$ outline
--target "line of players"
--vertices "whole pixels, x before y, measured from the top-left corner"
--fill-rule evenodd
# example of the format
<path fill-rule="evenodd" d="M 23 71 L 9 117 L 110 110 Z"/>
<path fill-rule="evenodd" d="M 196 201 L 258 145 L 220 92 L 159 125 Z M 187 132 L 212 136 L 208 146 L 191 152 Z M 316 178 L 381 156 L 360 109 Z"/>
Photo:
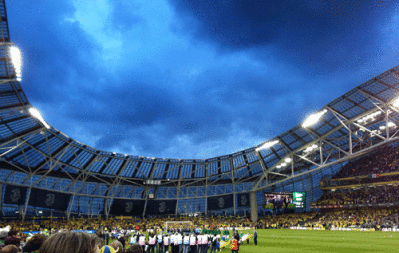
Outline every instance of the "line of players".
<path fill-rule="evenodd" d="M 156 253 L 163 253 L 168 251 L 172 253 L 207 253 L 210 248 L 210 252 L 215 252 L 220 250 L 220 235 L 213 235 L 203 234 L 197 235 L 193 233 L 181 233 L 177 232 L 173 234 L 164 234 L 160 233 L 157 235 L 151 232 L 149 234 L 147 242 L 146 237 L 143 233 L 138 232 L 130 238 L 130 244 L 140 244 L 143 248 L 143 252 Z"/>

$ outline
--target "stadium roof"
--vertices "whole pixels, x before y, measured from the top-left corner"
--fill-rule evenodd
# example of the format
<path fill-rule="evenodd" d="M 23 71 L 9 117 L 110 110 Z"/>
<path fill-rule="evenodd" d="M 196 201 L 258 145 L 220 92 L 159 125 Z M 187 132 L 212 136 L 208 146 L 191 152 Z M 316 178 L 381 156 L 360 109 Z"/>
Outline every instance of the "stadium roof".
<path fill-rule="evenodd" d="M 140 186 L 148 183 L 147 179 L 156 180 L 164 185 L 182 185 L 191 186 L 249 182 L 254 186 L 252 190 L 257 190 L 304 175 L 311 172 L 368 152 L 380 145 L 398 140 L 397 131 L 399 111 L 392 104 L 399 94 L 399 67 L 395 67 L 356 87 L 319 110 L 323 114 L 317 123 L 305 128 L 299 125 L 266 142 L 275 142 L 272 146 L 260 150 L 254 147 L 231 154 L 200 160 L 141 157 L 137 155 L 128 155 L 99 150 L 81 143 L 69 137 L 53 127 L 47 128 L 43 122 L 28 111 L 34 106 L 30 104 L 19 83 L 8 52 L 11 45 L 4 1 L 0 1 L 1 26 L 0 49 L 0 133 L 0 162 L 3 168 L 33 175 L 44 176 L 103 183 L 110 185 L 130 184 Z"/>

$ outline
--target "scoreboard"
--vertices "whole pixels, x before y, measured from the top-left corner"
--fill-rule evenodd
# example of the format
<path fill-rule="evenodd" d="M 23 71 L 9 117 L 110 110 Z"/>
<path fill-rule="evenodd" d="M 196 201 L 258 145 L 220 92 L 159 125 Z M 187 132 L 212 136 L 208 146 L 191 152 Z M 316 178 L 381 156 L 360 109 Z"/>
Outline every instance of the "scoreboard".
<path fill-rule="evenodd" d="M 296 207 L 297 208 L 305 208 L 305 192 L 293 192 L 293 203 Z"/>

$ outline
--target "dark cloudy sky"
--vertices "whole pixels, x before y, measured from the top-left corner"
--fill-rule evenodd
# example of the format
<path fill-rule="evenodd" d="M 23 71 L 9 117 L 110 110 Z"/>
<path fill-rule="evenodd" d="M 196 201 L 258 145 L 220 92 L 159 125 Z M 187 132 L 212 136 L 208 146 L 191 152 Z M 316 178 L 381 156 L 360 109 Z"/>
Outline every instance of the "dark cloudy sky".
<path fill-rule="evenodd" d="M 360 84 L 398 64 L 399 9 L 395 1 L 339 0 L 254 1 L 160 0 L 153 1 L 133 0 L 6 0 L 11 38 L 22 50 L 24 64 L 22 86 L 30 102 L 39 109 L 47 122 L 70 137 L 99 149 L 142 156 L 176 158 L 207 158 L 227 154 L 257 145 L 284 132 L 299 124 L 310 114 Z"/>

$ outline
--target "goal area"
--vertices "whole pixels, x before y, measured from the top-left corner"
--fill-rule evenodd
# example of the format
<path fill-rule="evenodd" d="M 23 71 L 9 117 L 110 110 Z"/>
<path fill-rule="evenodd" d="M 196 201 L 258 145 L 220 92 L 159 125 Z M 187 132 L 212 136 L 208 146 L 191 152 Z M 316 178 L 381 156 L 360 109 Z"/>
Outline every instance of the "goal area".
<path fill-rule="evenodd" d="M 187 229 L 192 230 L 193 228 L 193 222 L 191 221 L 166 221 L 165 224 L 165 231 L 168 231 L 170 229 L 178 229 L 182 228 L 183 229 Z"/>

